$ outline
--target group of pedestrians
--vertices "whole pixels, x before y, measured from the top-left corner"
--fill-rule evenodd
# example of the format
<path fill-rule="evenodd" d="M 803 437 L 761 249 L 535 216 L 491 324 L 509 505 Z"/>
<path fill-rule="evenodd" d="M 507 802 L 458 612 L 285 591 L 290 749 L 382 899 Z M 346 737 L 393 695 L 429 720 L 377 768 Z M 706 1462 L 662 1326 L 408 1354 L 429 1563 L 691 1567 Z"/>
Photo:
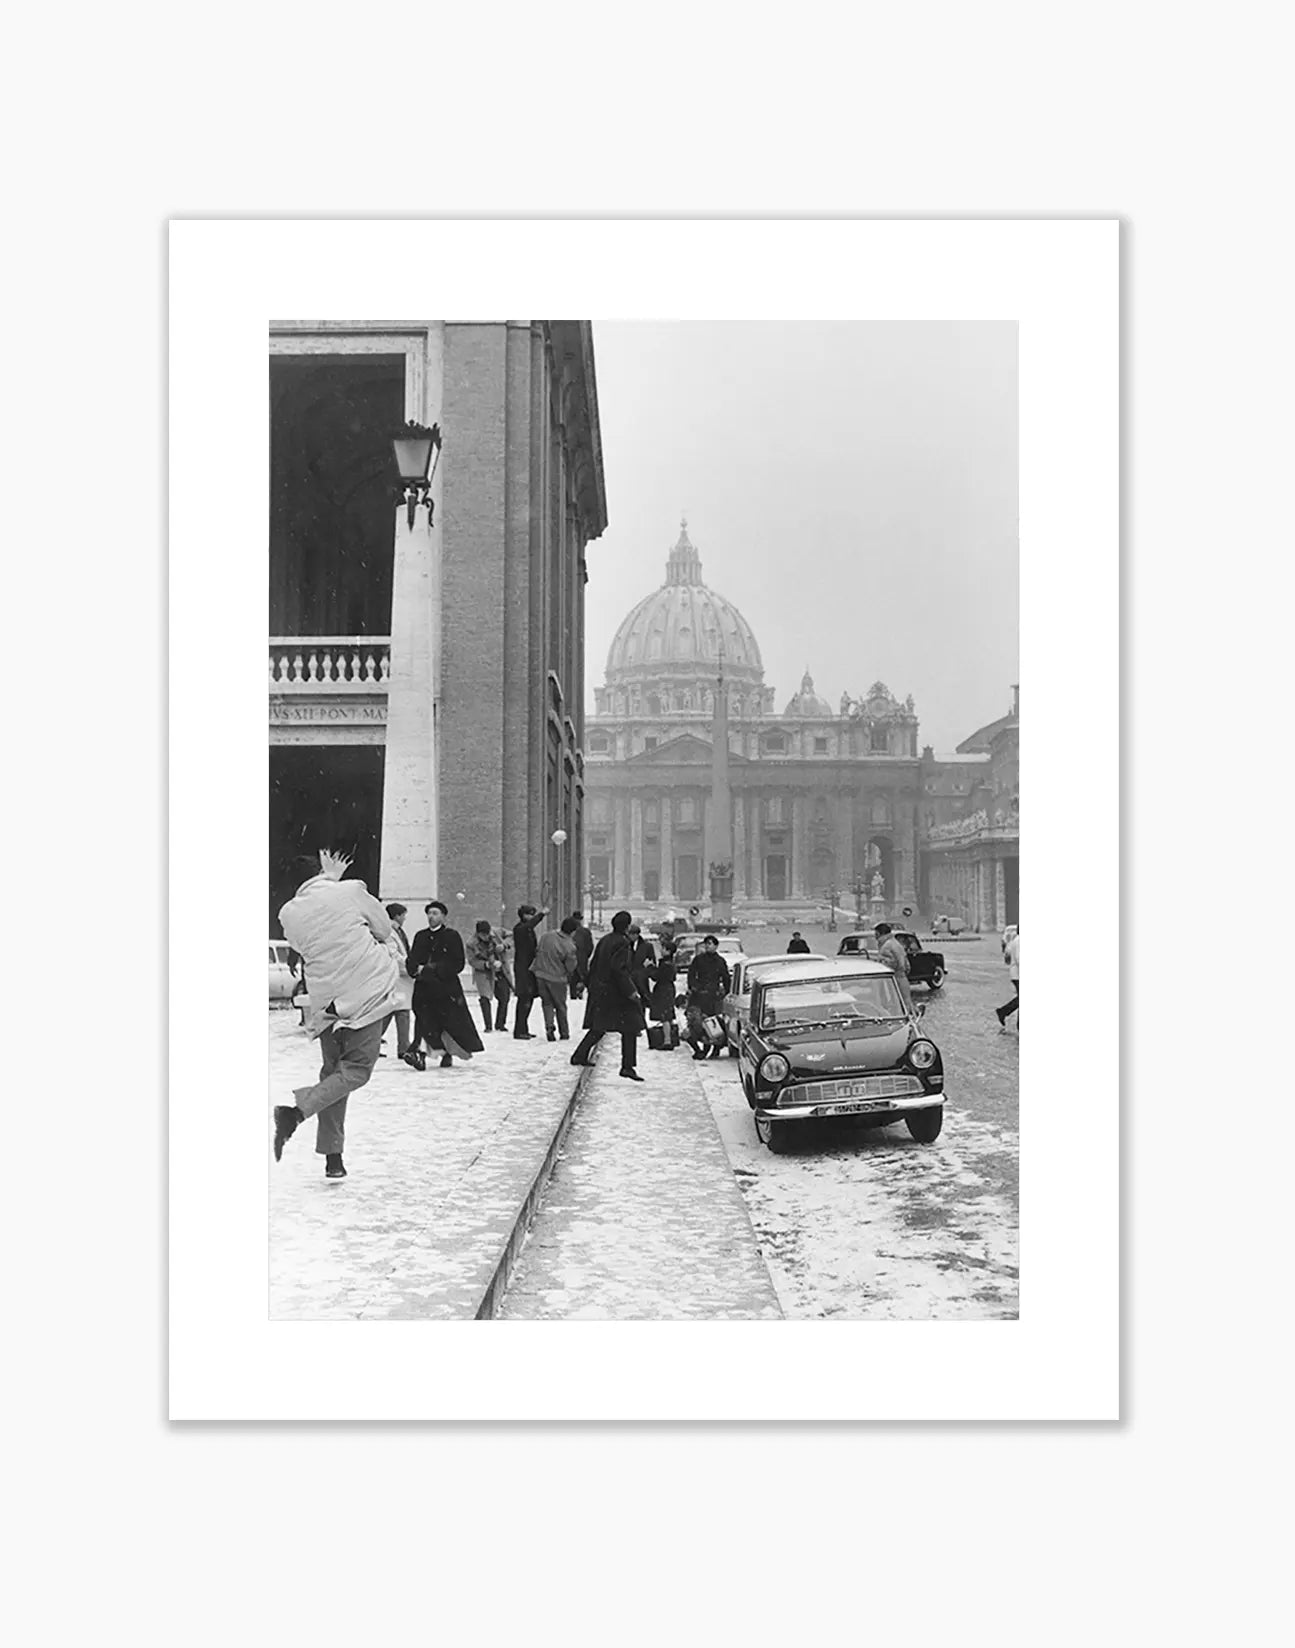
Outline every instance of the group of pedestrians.
<path fill-rule="evenodd" d="M 673 937 L 663 937 L 660 956 L 629 912 L 621 910 L 612 917 L 611 929 L 595 946 L 589 968 L 585 1034 L 570 1058 L 573 1065 L 587 1065 L 598 1042 L 606 1033 L 619 1035 L 621 1047 L 620 1077 L 637 1082 L 645 1080 L 637 1070 L 637 1042 L 650 1020 L 663 1031 L 654 1044 L 663 1052 L 677 1044 L 673 1034 L 679 1003 L 677 946 Z M 706 1021 L 718 1018 L 732 979 L 713 935 L 707 935 L 688 969 L 685 1008 L 688 1041 L 696 1059 L 718 1056 L 725 1042 L 709 1033 Z"/>
<path fill-rule="evenodd" d="M 367 1082 L 381 1054 L 384 1032 L 394 1021 L 399 1059 L 424 1071 L 428 1052 L 438 1054 L 442 1069 L 485 1050 L 460 979 L 469 964 L 485 1032 L 506 1030 L 509 999 L 515 997 L 514 1038 L 533 1039 L 528 1023 L 534 1002 L 540 1000 L 547 1040 L 569 1040 L 568 999 L 585 989 L 595 946 L 579 910 L 562 920 L 559 930 L 536 934 L 549 910 L 523 903 L 510 935 L 496 932 L 488 921 L 478 921 L 469 951 L 448 920 L 448 906 L 434 898 L 425 907 L 427 925 L 410 940 L 405 931 L 406 905 L 378 903 L 361 881 L 344 879 L 351 860 L 326 851 L 297 860 L 297 892 L 279 912 L 284 934 L 309 980 L 309 1007 L 303 1010 L 303 1025 L 321 1044 L 321 1070 L 317 1083 L 293 1091 L 293 1104 L 274 1107 L 274 1157 L 279 1161 L 284 1145 L 308 1116 L 317 1116 L 316 1152 L 325 1156 L 325 1176 L 332 1181 L 346 1177 L 343 1155 L 346 1106 L 349 1094 Z"/>

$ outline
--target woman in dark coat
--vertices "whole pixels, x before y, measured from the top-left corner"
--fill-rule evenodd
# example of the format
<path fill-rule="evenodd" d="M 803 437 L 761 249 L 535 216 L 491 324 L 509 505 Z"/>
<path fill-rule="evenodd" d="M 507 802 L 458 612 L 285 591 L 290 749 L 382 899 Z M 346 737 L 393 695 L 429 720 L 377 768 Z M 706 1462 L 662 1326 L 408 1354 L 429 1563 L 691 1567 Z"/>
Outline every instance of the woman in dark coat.
<path fill-rule="evenodd" d="M 441 1068 L 451 1067 L 453 1053 L 465 1059 L 484 1047 L 473 1021 L 459 979 L 467 961 L 460 933 L 446 925 L 447 907 L 435 899 L 425 907 L 429 925 L 415 936 L 406 961 L 406 970 L 415 981 L 412 1005 L 419 1034 L 431 1048 L 441 1050 Z"/>
<path fill-rule="evenodd" d="M 651 973 L 652 981 L 650 999 L 651 1016 L 654 1022 L 670 1025 L 675 1021 L 677 1000 L 675 980 L 677 975 L 674 941 L 666 938 L 662 944 L 662 954 Z M 670 1050 L 668 1042 L 665 1050 Z"/>
<path fill-rule="evenodd" d="M 631 974 L 631 948 L 628 931 L 632 918 L 628 911 L 618 911 L 612 918 L 611 931 L 597 942 L 590 962 L 587 1005 L 584 1022 L 586 1033 L 571 1056 L 572 1065 L 588 1065 L 594 1048 L 604 1033 L 620 1033 L 622 1045 L 620 1077 L 638 1082 L 644 1080 L 636 1071 L 636 1042 L 645 1027 L 639 991 Z"/>

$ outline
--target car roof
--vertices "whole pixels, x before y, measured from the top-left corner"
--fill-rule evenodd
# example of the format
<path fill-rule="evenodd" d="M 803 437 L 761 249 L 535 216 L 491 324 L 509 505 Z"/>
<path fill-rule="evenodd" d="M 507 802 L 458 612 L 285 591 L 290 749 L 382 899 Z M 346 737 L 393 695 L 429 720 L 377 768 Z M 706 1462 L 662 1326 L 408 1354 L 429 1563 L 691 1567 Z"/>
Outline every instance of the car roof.
<path fill-rule="evenodd" d="M 893 976 L 891 969 L 884 964 L 862 958 L 840 957 L 817 959 L 801 955 L 795 958 L 786 957 L 785 968 L 773 982 L 780 983 L 799 980 L 829 979 L 858 976 Z"/>

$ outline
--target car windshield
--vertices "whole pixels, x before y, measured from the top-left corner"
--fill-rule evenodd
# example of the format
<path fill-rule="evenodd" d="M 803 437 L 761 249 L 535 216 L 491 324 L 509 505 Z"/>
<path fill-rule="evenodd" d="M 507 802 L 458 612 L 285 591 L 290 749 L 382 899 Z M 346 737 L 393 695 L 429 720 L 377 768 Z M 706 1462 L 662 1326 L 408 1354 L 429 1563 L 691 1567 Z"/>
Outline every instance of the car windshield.
<path fill-rule="evenodd" d="M 826 1024 L 845 1019 L 882 1020 L 904 1018 L 904 1010 L 892 975 L 875 975 L 767 984 L 764 991 L 760 1022 L 762 1028 Z"/>

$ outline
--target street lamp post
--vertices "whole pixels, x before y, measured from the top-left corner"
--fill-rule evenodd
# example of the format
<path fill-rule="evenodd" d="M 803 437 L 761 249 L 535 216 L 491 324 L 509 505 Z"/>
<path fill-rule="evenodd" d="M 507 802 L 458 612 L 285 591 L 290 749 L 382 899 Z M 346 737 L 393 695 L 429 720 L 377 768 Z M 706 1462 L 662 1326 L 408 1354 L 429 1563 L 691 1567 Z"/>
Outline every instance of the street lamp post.
<path fill-rule="evenodd" d="M 829 902 L 829 917 L 826 930 L 833 932 L 837 931 L 836 907 L 839 891 L 834 884 L 825 889 L 825 896 Z"/>
<path fill-rule="evenodd" d="M 408 529 L 413 530 L 417 508 L 420 503 L 427 509 L 429 529 L 433 519 L 433 502 L 431 498 L 431 486 L 435 471 L 432 455 L 434 449 L 438 463 L 442 443 L 439 425 L 425 426 L 410 419 L 403 431 L 392 437 L 392 447 L 399 478 L 397 497 L 406 504 Z"/>
<path fill-rule="evenodd" d="M 863 927 L 863 902 L 867 894 L 867 889 L 862 876 L 857 876 L 852 890 L 856 905 L 856 912 L 855 931 L 861 931 Z"/>

